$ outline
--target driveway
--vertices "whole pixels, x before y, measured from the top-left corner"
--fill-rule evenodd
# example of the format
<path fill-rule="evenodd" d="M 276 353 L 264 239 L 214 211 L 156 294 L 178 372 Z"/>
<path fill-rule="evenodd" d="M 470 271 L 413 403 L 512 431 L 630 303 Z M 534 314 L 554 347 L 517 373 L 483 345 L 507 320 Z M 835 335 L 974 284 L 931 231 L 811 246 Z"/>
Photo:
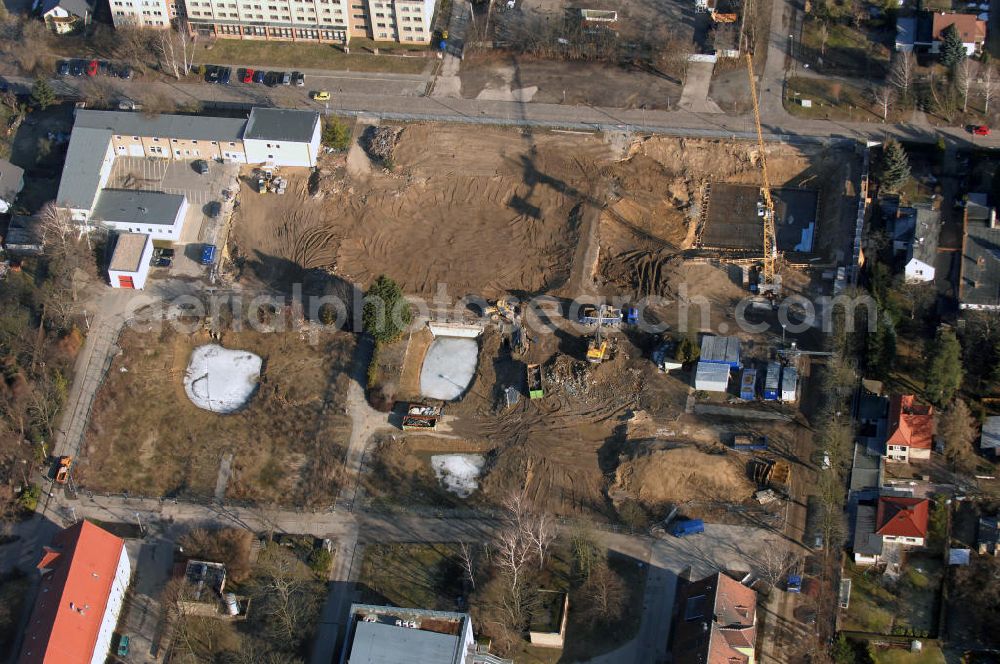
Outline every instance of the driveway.
<path fill-rule="evenodd" d="M 715 64 L 711 62 L 689 62 L 687 68 L 686 79 L 679 104 L 680 108 L 693 112 L 712 113 L 723 113 L 716 103 L 708 99 L 709 91 Z"/>

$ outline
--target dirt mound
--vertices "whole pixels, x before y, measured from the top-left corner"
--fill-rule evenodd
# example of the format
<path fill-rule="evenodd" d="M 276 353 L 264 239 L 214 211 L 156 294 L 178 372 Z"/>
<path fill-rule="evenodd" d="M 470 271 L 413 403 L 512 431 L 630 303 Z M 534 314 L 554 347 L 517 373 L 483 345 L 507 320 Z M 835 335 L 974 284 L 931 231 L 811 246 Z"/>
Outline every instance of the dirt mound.
<path fill-rule="evenodd" d="M 708 454 L 690 446 L 663 450 L 648 450 L 633 456 L 623 456 L 616 471 L 613 490 L 626 492 L 647 505 L 682 502 L 691 500 L 737 502 L 748 499 L 756 488 L 746 476 L 745 468 L 740 462 L 727 455 Z"/>

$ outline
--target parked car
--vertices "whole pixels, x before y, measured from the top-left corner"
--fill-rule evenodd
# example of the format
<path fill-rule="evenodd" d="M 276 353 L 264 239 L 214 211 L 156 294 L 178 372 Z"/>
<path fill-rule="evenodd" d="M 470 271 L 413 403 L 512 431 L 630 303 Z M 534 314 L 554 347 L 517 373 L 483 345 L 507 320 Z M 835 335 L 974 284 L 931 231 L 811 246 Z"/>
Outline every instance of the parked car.
<path fill-rule="evenodd" d="M 115 75 L 120 78 L 127 80 L 133 78 L 133 71 L 131 67 L 127 65 L 121 67 L 115 71 Z"/>
<path fill-rule="evenodd" d="M 117 657 L 124 657 L 128 656 L 130 648 L 130 640 L 129 636 L 125 635 L 121 635 L 119 639 L 117 650 Z"/>
<path fill-rule="evenodd" d="M 208 83 L 219 83 L 220 69 L 212 65 L 206 66 L 205 81 Z"/>
<path fill-rule="evenodd" d="M 161 256 L 169 258 L 173 258 L 175 255 L 175 249 L 171 248 L 164 248 L 159 250 Z"/>
<path fill-rule="evenodd" d="M 113 71 L 110 63 L 106 61 L 98 61 L 98 72 L 102 75 L 110 75 Z"/>
<path fill-rule="evenodd" d="M 247 69 L 243 70 L 242 81 L 245 85 L 253 82 L 253 78 L 255 74 L 254 69 Z"/>
<path fill-rule="evenodd" d="M 989 136 L 991 133 L 991 129 L 986 125 L 975 125 L 970 127 L 970 130 L 973 135 L 982 136 Z"/>
<path fill-rule="evenodd" d="M 210 201 L 205 207 L 205 211 L 206 215 L 210 218 L 216 218 L 220 215 L 221 211 L 221 203 L 217 201 Z"/>
<path fill-rule="evenodd" d="M 318 101 L 329 101 L 331 97 L 330 92 L 323 90 L 313 92 L 311 96 L 313 100 Z"/>
<path fill-rule="evenodd" d="M 85 71 L 86 67 L 86 63 L 79 60 L 75 60 L 71 62 L 70 68 L 70 72 L 72 76 L 76 76 L 78 77 L 83 75 Z"/>
<path fill-rule="evenodd" d="M 292 79 L 294 84 L 298 87 L 303 87 L 305 84 L 304 80 L 304 76 L 301 72 L 292 72 Z"/>
<path fill-rule="evenodd" d="M 86 71 L 87 76 L 92 77 L 97 76 L 99 69 L 99 65 L 98 60 L 94 59 L 87 64 Z"/>
<path fill-rule="evenodd" d="M 61 76 L 69 76 L 71 66 L 69 61 L 60 61 L 57 66 L 57 74 Z"/>
<path fill-rule="evenodd" d="M 291 75 L 287 72 L 283 72 L 280 74 L 281 78 L 281 84 L 286 86 L 291 84 Z"/>
<path fill-rule="evenodd" d="M 226 67 L 222 68 L 219 77 L 219 83 L 224 85 L 228 85 L 231 80 L 232 72 L 231 68 Z"/>
<path fill-rule="evenodd" d="M 137 103 L 129 98 L 124 98 L 118 102 L 118 109 L 122 111 L 133 111 L 142 110 L 142 104 Z"/>
<path fill-rule="evenodd" d="M 254 72 L 253 78 L 253 82 L 259 84 L 265 83 L 266 72 L 262 70 L 258 70 Z"/>
<path fill-rule="evenodd" d="M 207 161 L 202 159 L 198 159 L 192 163 L 192 168 L 198 173 L 202 175 L 209 173 L 209 167 Z"/>
<path fill-rule="evenodd" d="M 168 257 L 162 256 L 154 257 L 152 264 L 155 267 L 162 268 L 166 268 L 170 267 L 172 263 L 172 259 Z"/>

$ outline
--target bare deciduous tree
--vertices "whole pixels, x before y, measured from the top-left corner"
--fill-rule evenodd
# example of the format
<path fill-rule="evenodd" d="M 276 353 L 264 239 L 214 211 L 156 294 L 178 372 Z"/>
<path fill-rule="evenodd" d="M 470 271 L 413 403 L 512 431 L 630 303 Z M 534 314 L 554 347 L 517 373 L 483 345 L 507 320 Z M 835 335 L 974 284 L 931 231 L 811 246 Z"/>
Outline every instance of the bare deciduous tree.
<path fill-rule="evenodd" d="M 624 580 L 605 563 L 595 568 L 580 590 L 586 604 L 583 611 L 591 624 L 602 621 L 609 621 L 622 614 L 627 596 Z"/>
<path fill-rule="evenodd" d="M 984 114 L 989 115 L 990 105 L 996 94 L 997 90 L 997 77 L 994 64 L 990 63 L 983 66 L 980 81 L 980 89 L 984 102 Z"/>
<path fill-rule="evenodd" d="M 459 555 L 463 571 L 473 590 L 476 588 L 475 573 L 474 555 L 472 546 L 465 542 L 459 542 Z"/>
<path fill-rule="evenodd" d="M 42 242 L 49 254 L 54 252 L 63 253 L 78 233 L 78 227 L 73 221 L 69 210 L 57 206 L 53 200 L 43 206 L 37 216 L 37 220 Z"/>
<path fill-rule="evenodd" d="M 758 561 L 758 571 L 762 579 L 772 586 L 777 586 L 791 567 L 793 560 L 784 546 L 779 541 L 770 541 L 767 546 L 763 547 Z"/>
<path fill-rule="evenodd" d="M 915 61 L 912 53 L 904 52 L 899 52 L 893 59 L 892 66 L 890 72 L 890 80 L 892 85 L 896 87 L 900 94 L 906 96 L 912 83 L 913 72 L 915 65 Z"/>
<path fill-rule="evenodd" d="M 165 68 L 169 69 L 178 81 L 182 76 L 187 76 L 191 69 L 194 52 L 194 40 L 187 27 L 186 23 L 181 22 L 176 30 L 171 29 L 161 31 L 157 37 L 156 44 L 157 51 Z"/>
<path fill-rule="evenodd" d="M 895 92 L 891 85 L 886 84 L 881 86 L 877 87 L 872 90 L 872 95 L 873 101 L 879 113 L 881 113 L 883 120 L 887 120 L 888 112 L 895 100 Z"/>
<path fill-rule="evenodd" d="M 975 76 L 977 63 L 970 58 L 964 58 L 955 66 L 955 83 L 963 98 L 963 102 L 962 113 L 967 112 L 969 98 Z"/>
<path fill-rule="evenodd" d="M 829 38 L 829 28 L 826 21 L 820 22 L 817 34 L 820 40 L 820 53 L 821 57 L 825 57 L 826 46 Z"/>

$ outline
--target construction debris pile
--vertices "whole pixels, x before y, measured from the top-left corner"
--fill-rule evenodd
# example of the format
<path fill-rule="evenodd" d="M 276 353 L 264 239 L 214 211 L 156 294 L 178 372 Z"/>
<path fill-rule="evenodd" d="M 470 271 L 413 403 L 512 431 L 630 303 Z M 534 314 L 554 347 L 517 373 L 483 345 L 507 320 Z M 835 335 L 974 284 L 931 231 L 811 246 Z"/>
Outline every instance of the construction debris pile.
<path fill-rule="evenodd" d="M 394 151 L 403 129 L 402 127 L 369 126 L 361 137 L 361 146 L 373 160 L 383 164 L 391 163 Z"/>
<path fill-rule="evenodd" d="M 648 506 L 682 502 L 691 500 L 706 501 L 739 502 L 751 498 L 755 489 L 753 483 L 747 478 L 741 463 L 729 456 L 709 454 L 692 447 L 679 447 L 671 449 L 648 449 L 636 451 L 621 457 L 615 473 L 614 489 L 631 495 Z"/>
<path fill-rule="evenodd" d="M 548 390 L 561 392 L 571 400 L 591 405 L 622 407 L 634 401 L 642 389 L 642 374 L 639 370 L 626 368 L 622 365 L 603 365 L 598 368 L 586 362 L 575 360 L 568 356 L 560 355 L 551 363 L 545 367 L 545 385 Z"/>

